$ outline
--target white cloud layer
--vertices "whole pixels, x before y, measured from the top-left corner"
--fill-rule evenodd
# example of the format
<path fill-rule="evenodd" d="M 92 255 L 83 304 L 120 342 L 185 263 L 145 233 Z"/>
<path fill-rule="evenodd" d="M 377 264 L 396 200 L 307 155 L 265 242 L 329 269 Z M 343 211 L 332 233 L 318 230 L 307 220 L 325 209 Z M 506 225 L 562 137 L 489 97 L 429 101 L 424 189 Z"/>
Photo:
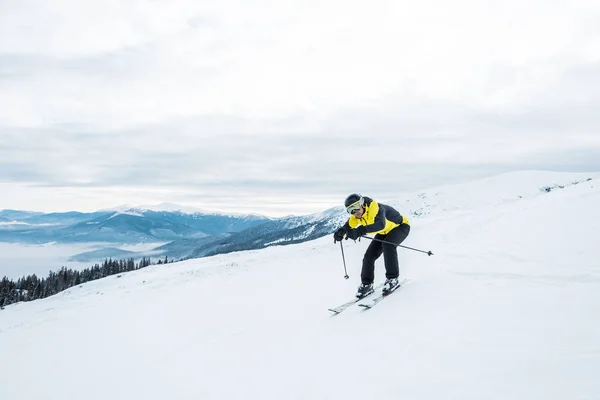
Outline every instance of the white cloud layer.
<path fill-rule="evenodd" d="M 372 196 L 393 192 L 514 169 L 600 170 L 600 4 L 595 1 L 455 1 L 396 2 L 318 1 L 201 2 L 195 1 L 60 1 L 9 0 L 0 3 L 0 178 L 3 193 L 0 208 L 77 209 L 109 206 L 120 203 L 178 202 L 208 208 L 242 211 L 251 203 L 270 215 L 314 211 L 352 191 L 373 191 Z"/>

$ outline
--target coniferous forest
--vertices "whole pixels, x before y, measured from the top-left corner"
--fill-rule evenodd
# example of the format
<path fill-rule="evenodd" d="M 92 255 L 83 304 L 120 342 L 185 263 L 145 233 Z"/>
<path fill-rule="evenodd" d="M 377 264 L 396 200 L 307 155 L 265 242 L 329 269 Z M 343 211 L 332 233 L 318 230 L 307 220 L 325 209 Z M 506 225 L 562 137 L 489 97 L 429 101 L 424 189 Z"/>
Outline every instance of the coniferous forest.
<path fill-rule="evenodd" d="M 57 272 L 50 271 L 48 277 L 44 278 L 39 278 L 35 274 L 20 278 L 16 282 L 4 276 L 0 283 L 0 309 L 7 305 L 22 301 L 30 301 L 45 298 L 51 296 L 69 288 L 75 286 L 112 275 L 137 270 L 152 265 L 151 259 L 143 257 L 137 264 L 133 258 L 118 260 L 107 259 L 101 264 L 96 264 L 92 267 L 81 270 L 74 270 L 69 268 L 63 267 Z M 166 256 L 164 260 L 159 260 L 156 264 L 162 264 L 170 262 Z"/>

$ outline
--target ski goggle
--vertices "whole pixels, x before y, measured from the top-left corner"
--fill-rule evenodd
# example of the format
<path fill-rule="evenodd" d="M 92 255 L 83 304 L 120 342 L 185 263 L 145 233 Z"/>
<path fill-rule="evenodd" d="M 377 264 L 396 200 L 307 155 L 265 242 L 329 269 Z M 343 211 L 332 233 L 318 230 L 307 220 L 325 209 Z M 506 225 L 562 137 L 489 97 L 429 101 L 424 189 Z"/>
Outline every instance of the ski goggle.
<path fill-rule="evenodd" d="M 353 214 L 359 211 L 362 206 L 362 201 L 360 200 L 354 203 L 353 203 L 347 207 L 346 208 L 346 212 L 347 210 L 348 214 Z"/>

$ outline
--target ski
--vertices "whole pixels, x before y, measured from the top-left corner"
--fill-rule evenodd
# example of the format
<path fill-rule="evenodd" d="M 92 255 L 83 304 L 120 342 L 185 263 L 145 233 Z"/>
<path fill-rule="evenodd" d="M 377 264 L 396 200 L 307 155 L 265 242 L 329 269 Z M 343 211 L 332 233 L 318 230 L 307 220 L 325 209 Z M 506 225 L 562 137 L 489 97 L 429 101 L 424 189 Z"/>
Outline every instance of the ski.
<path fill-rule="evenodd" d="M 370 299 L 370 301 L 366 303 L 362 303 L 358 305 L 366 309 L 369 309 L 373 307 L 387 297 L 396 291 L 402 286 L 406 284 L 408 281 L 408 279 L 404 279 L 398 283 L 400 284 L 390 292 L 386 294 L 380 293 L 377 297 Z"/>
<path fill-rule="evenodd" d="M 374 291 L 368 295 L 360 298 L 356 298 L 356 297 L 352 300 L 333 308 L 327 309 L 332 312 L 336 315 L 342 312 L 351 306 L 361 301 L 375 293 L 376 290 L 380 289 L 383 285 L 383 283 L 382 283 L 374 287 Z"/>

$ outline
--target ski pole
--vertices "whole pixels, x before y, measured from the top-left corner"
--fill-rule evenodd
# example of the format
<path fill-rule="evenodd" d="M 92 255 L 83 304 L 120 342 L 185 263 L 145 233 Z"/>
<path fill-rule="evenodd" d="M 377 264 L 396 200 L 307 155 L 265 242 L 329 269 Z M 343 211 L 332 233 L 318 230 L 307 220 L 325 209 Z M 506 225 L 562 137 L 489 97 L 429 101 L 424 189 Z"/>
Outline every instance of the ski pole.
<path fill-rule="evenodd" d="M 364 235 L 360 237 L 366 238 L 371 240 L 393 245 L 398 247 L 402 247 L 408 249 L 424 253 L 428 255 L 429 256 L 433 255 L 434 254 L 430 251 L 426 251 L 417 249 L 399 244 L 397 244 L 387 241 Z"/>
<path fill-rule="evenodd" d="M 343 247 L 343 245 L 341 241 L 340 242 L 341 249 L 342 255 L 344 268 L 345 272 L 345 276 L 344 277 L 345 279 L 349 279 L 349 277 L 347 273 L 345 258 Z"/>

